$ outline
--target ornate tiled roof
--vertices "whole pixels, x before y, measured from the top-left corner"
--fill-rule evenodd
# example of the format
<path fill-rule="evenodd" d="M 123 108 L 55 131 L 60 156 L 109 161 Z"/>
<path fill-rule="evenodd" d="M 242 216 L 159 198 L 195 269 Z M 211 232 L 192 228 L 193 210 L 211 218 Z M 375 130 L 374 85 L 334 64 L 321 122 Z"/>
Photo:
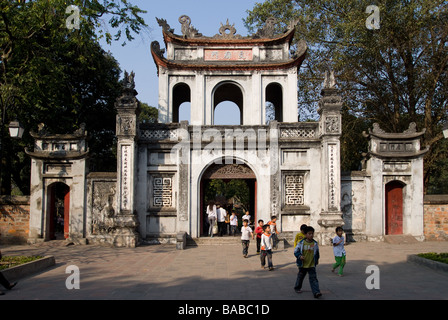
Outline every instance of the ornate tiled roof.
<path fill-rule="evenodd" d="M 228 21 L 220 27 L 219 34 L 209 37 L 203 35 L 191 25 L 191 19 L 187 16 L 180 16 L 179 21 L 182 25 L 182 35 L 176 35 L 165 19 L 156 19 L 162 28 L 165 44 L 180 52 L 182 48 L 191 52 L 201 48 L 201 54 L 194 52 L 195 57 L 177 57 L 176 53 L 172 53 L 169 58 L 164 56 L 166 50 L 160 48 L 160 44 L 155 40 L 151 45 L 151 52 L 157 66 L 171 69 L 194 70 L 269 70 L 299 68 L 305 57 L 307 49 L 306 43 L 302 40 L 298 42 L 295 54 L 291 58 L 288 51 L 285 55 L 285 43 L 288 49 L 295 34 L 295 27 L 293 23 L 281 34 L 275 34 L 275 18 L 269 18 L 265 26 L 257 31 L 254 35 L 245 37 L 236 34 L 236 29 Z M 254 57 L 252 50 L 255 46 L 263 50 L 277 50 L 275 57 L 266 57 L 262 59 Z"/>

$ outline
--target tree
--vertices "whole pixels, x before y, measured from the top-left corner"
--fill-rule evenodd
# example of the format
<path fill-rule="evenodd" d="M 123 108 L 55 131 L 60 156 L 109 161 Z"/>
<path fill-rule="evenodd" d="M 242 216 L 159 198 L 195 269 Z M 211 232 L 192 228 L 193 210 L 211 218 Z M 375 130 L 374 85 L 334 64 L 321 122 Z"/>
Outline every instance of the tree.
<path fill-rule="evenodd" d="M 205 185 L 205 202 L 207 203 L 211 200 L 216 201 L 217 198 L 222 197 L 228 199 L 235 197 L 240 201 L 244 209 L 247 210 L 249 209 L 250 197 L 250 193 L 249 188 L 246 181 L 242 179 L 234 179 L 227 181 L 220 179 L 214 179 L 206 181 L 208 182 Z"/>
<path fill-rule="evenodd" d="M 426 132 L 421 142 L 423 147 L 430 146 L 430 151 L 425 157 L 425 186 L 428 187 L 430 174 L 440 175 L 438 159 L 447 159 L 448 151 L 442 140 L 441 126 L 447 121 L 448 91 L 448 27 L 446 23 L 448 16 L 447 1 L 437 0 L 388 0 L 376 1 L 380 16 L 379 29 L 367 27 L 373 13 L 367 9 L 373 1 L 345 0 L 322 0 L 318 1 L 304 0 L 269 0 L 255 6 L 245 20 L 246 26 L 252 31 L 261 26 L 268 17 L 273 16 L 279 20 L 279 31 L 292 20 L 297 21 L 297 39 L 304 39 L 310 48 L 299 77 L 299 115 L 315 118 L 323 74 L 328 64 L 335 70 L 338 85 L 344 98 L 343 131 L 342 144 L 347 137 L 353 139 L 353 134 L 358 134 L 354 129 L 353 122 L 362 123 L 364 127 L 370 127 L 375 121 L 387 132 L 401 132 L 408 128 L 410 122 L 415 122 L 420 130 L 426 127 Z M 362 150 L 350 150 L 342 150 L 342 157 L 361 153 Z M 346 139 L 345 144 L 355 147 L 366 144 L 350 143 Z M 346 164 L 351 166 L 343 169 L 353 169 L 354 163 Z"/>
<path fill-rule="evenodd" d="M 139 120 L 140 122 L 149 123 L 157 123 L 158 119 L 158 109 L 154 107 L 150 106 L 146 103 L 141 102 L 140 105 L 140 109 Z"/>
<path fill-rule="evenodd" d="M 15 185 L 26 195 L 29 191 L 29 159 L 23 152 L 25 146 L 33 148 L 33 141 L 28 131 L 36 131 L 38 123 L 45 123 L 52 133 L 71 133 L 85 123 L 90 137 L 89 146 L 93 156 L 93 165 L 104 170 L 116 170 L 116 163 L 113 152 L 115 128 L 115 117 L 114 102 L 121 92 L 120 77 L 120 69 L 117 61 L 102 49 L 97 40 L 104 36 L 108 42 L 117 41 L 124 38 L 129 41 L 146 26 L 140 15 L 143 11 L 124 0 L 86 1 L 73 1 L 80 9 L 80 22 L 79 29 L 67 28 L 67 21 L 70 17 L 70 13 L 66 13 L 67 6 L 66 2 L 55 0 L 15 1 L 0 0 L 0 103 L 2 118 L 2 152 L 11 156 L 2 158 L 2 194 L 9 194 L 11 177 Z M 8 140 L 5 123 L 17 118 L 27 130 L 21 142 Z M 115 34 L 110 34 L 107 25 L 116 30 Z M 109 17 L 109 22 L 104 22 L 105 16 Z"/>

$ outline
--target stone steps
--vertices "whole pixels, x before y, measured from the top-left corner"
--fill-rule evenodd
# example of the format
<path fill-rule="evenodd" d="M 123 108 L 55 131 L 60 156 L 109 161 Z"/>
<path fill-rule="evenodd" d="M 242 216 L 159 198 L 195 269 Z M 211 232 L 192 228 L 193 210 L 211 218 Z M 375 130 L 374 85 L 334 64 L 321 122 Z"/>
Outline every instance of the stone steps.
<path fill-rule="evenodd" d="M 234 236 L 236 237 L 230 236 L 225 236 L 221 237 L 217 236 L 211 237 L 189 238 L 187 240 L 187 246 L 211 245 L 215 245 L 236 244 L 240 244 L 241 242 L 241 236 L 239 235 Z"/>
<path fill-rule="evenodd" d="M 235 236 L 225 236 L 221 237 L 217 236 L 212 237 L 188 238 L 187 241 L 187 246 L 211 245 L 216 245 L 237 244 L 241 244 L 241 235 L 239 234 Z M 288 235 L 286 236 L 280 233 L 279 237 L 279 241 L 278 248 L 284 248 L 288 243 L 292 244 L 294 240 Z M 250 242 L 256 242 L 255 238 Z"/>
<path fill-rule="evenodd" d="M 418 240 L 414 237 L 411 235 L 407 235 L 403 234 L 405 235 L 385 235 L 384 237 L 384 241 L 390 244 L 407 244 L 418 243 Z"/>

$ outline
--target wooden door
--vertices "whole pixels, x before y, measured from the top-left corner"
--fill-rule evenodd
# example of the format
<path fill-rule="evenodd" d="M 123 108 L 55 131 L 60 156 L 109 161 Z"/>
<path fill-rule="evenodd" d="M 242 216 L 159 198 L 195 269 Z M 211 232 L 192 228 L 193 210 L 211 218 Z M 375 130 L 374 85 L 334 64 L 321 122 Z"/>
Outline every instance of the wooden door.
<path fill-rule="evenodd" d="M 396 181 L 392 181 L 386 185 L 386 235 L 394 235 L 403 234 L 403 186 L 400 182 Z"/>
<path fill-rule="evenodd" d="M 49 209 L 48 216 L 49 221 L 48 224 L 49 227 L 48 232 L 48 240 L 54 240 L 63 235 L 66 240 L 69 236 L 69 232 L 70 204 L 70 188 L 63 183 L 58 182 L 51 185 L 48 190 L 49 204 L 48 211 Z M 59 217 L 63 217 L 63 230 L 60 224 Z"/>
<path fill-rule="evenodd" d="M 53 186 L 49 188 L 49 194 L 48 192 L 49 200 L 49 208 L 48 221 L 49 219 L 48 226 L 48 238 L 46 238 L 50 240 L 54 240 L 56 239 L 55 232 L 55 227 L 56 229 L 55 222 L 56 213 L 55 198 L 55 189 Z"/>
<path fill-rule="evenodd" d="M 66 240 L 69 236 L 69 227 L 70 223 L 69 222 L 70 202 L 70 190 L 68 186 L 65 187 L 64 192 L 64 237 Z"/>

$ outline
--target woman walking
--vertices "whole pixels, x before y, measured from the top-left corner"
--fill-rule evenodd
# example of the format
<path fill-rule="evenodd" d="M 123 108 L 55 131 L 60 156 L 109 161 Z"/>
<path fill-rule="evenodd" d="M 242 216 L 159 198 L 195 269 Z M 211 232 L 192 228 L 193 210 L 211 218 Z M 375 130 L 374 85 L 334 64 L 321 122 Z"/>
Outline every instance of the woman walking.
<path fill-rule="evenodd" d="M 209 201 L 209 203 L 207 207 L 207 211 L 206 212 L 208 216 L 209 228 L 209 233 L 210 237 L 213 237 L 213 228 L 216 221 L 217 217 L 216 205 L 215 205 L 214 201 Z"/>

